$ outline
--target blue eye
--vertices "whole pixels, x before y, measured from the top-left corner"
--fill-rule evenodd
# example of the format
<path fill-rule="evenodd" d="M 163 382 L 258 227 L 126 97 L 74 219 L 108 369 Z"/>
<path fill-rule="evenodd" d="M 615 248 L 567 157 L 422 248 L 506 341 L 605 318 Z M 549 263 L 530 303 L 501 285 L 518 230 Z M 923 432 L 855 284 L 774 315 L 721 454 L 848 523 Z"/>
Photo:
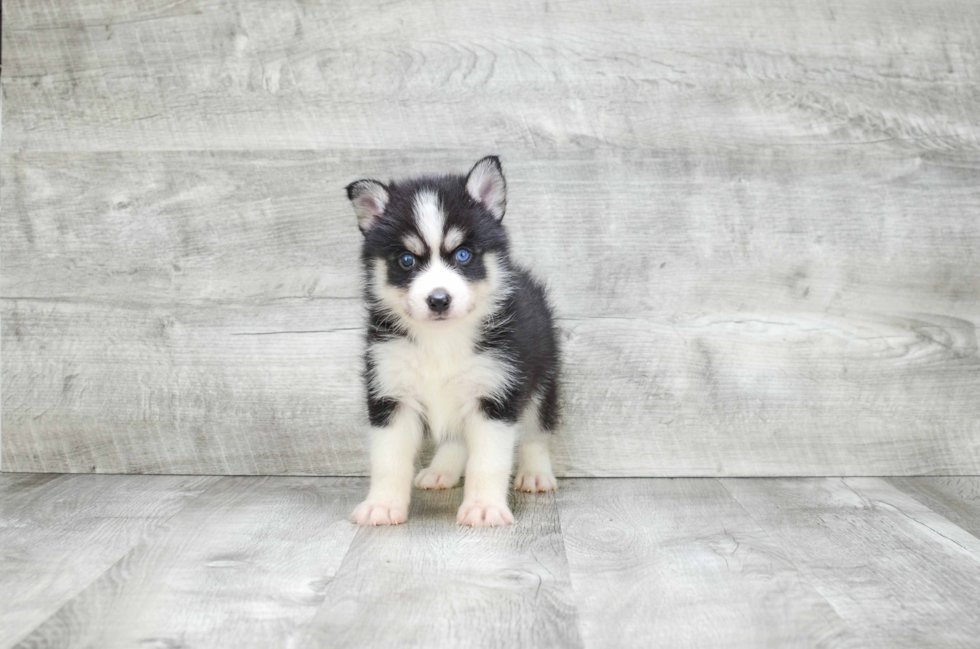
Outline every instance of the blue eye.
<path fill-rule="evenodd" d="M 465 248 L 461 248 L 456 251 L 455 256 L 456 261 L 461 264 L 466 264 L 471 260 L 472 256 L 471 252 Z"/>
<path fill-rule="evenodd" d="M 401 268 L 405 270 L 411 269 L 415 264 L 415 258 L 412 254 L 404 253 L 398 258 L 398 262 Z"/>

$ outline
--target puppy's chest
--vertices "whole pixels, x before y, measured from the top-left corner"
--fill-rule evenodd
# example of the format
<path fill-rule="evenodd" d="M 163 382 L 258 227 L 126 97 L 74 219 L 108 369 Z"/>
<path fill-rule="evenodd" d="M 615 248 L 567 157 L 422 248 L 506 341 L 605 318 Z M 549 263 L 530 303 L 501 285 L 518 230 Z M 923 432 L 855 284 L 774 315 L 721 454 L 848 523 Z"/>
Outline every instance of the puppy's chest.
<path fill-rule="evenodd" d="M 432 429 L 451 427 L 477 407 L 481 398 L 488 397 L 502 389 L 507 379 L 507 367 L 493 355 L 476 352 L 471 345 L 458 344 L 424 345 L 405 339 L 396 339 L 375 345 L 371 352 L 375 364 L 376 386 L 381 394 L 396 398 L 425 412 Z"/>

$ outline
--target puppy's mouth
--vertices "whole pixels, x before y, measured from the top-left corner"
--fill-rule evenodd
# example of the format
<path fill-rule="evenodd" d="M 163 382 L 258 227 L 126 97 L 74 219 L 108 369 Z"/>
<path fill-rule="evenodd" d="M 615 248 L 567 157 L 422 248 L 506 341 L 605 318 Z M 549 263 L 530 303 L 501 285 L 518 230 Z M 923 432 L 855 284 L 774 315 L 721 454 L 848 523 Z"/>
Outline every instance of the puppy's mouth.
<path fill-rule="evenodd" d="M 439 314 L 437 315 L 431 315 L 426 318 L 425 321 L 430 322 L 446 322 L 459 319 L 459 316 L 446 314 Z"/>
<path fill-rule="evenodd" d="M 450 312 L 440 313 L 427 312 L 420 318 L 415 318 L 425 323 L 432 323 L 449 324 L 461 321 L 465 319 L 473 309 L 471 307 L 464 312 L 454 310 Z"/>

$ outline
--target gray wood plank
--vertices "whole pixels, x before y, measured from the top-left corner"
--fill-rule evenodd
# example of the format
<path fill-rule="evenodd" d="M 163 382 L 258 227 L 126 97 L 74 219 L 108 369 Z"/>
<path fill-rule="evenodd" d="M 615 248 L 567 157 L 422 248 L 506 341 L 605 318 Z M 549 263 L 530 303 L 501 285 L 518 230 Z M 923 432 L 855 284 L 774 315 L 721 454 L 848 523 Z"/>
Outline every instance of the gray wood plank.
<path fill-rule="evenodd" d="M 980 8 L 974 0 L 838 1 L 804 3 L 733 0 L 526 3 L 515 0 L 437 4 L 411 2 L 307 2 L 270 5 L 245 1 L 126 2 L 38 0 L 5 0 L 3 30 L 4 145 L 8 150 L 316 148 L 398 148 L 479 146 L 484 148 L 615 147 L 675 149 L 727 149 L 784 143 L 886 141 L 915 150 L 978 149 L 980 56 L 973 37 L 980 28 Z"/>
<path fill-rule="evenodd" d="M 917 523 L 924 534 L 937 536 L 944 541 L 951 542 L 963 550 L 972 553 L 980 560 L 980 539 L 920 501 L 892 485 L 886 479 L 872 478 L 846 478 L 845 484 L 866 499 L 872 507 L 885 510 L 891 508 L 909 521 Z"/>
<path fill-rule="evenodd" d="M 10 647 L 74 597 L 135 546 L 214 483 L 218 478 L 177 476 L 64 476 L 49 480 L 36 478 L 41 483 L 17 495 L 0 497 L 0 590 L 3 594 L 0 610 L 0 647 Z M 31 478 L 16 479 L 22 485 Z"/>
<path fill-rule="evenodd" d="M 979 425 L 975 358 L 917 336 L 942 336 L 951 341 L 962 329 L 912 320 L 905 335 L 899 324 L 824 318 L 790 324 L 803 340 L 781 339 L 788 329 L 752 323 L 654 325 L 642 320 L 564 320 L 568 409 L 564 426 L 553 441 L 559 475 L 754 475 L 842 473 L 969 472 L 980 464 L 974 444 Z M 9 470 L 222 473 L 362 474 L 366 469 L 366 425 L 359 380 L 361 336 L 355 323 L 339 325 L 328 303 L 243 307 L 218 305 L 143 309 L 107 307 L 99 303 L 4 301 L 4 467 Z M 255 336 L 234 334 L 273 328 L 313 332 Z M 864 405 L 866 393 L 896 399 Z"/>
<path fill-rule="evenodd" d="M 871 145 L 863 147 L 770 147 L 763 151 L 644 152 L 509 151 L 503 157 L 508 183 L 507 227 L 515 256 L 547 280 L 559 311 L 567 317 L 644 315 L 664 320 L 721 313 L 735 315 L 856 312 L 901 315 L 929 313 L 976 320 L 980 301 L 980 222 L 980 155 L 952 152 L 924 156 Z M 294 298 L 358 300 L 360 234 L 342 186 L 356 178 L 464 170 L 486 150 L 472 148 L 466 151 L 170 152 L 4 154 L 0 201 L 4 214 L 0 285 L 3 297 L 95 299 L 124 303 L 255 301 Z"/>
<path fill-rule="evenodd" d="M 778 147 L 762 152 L 675 153 L 526 151 L 505 158 L 512 193 L 508 221 L 517 255 L 548 279 L 566 337 L 568 417 L 555 447 L 559 475 L 877 475 L 975 473 L 980 469 L 980 410 L 976 324 L 980 319 L 980 161 L 965 153 L 919 155 L 870 147 Z M 465 167 L 475 151 L 345 152 L 7 154 L 0 199 L 6 218 L 0 228 L 4 364 L 3 467 L 8 470 L 362 474 L 366 467 L 359 379 L 358 233 L 340 187 L 355 176 Z"/>
<path fill-rule="evenodd" d="M 366 470 L 365 448 L 367 428 L 359 377 L 361 334 L 354 324 L 335 323 L 329 301 L 261 305 L 131 306 L 121 308 L 95 303 L 18 301 L 18 309 L 1 309 L 4 334 L 4 469 L 12 470 L 31 468 L 44 471 L 233 474 L 341 474 Z"/>
<path fill-rule="evenodd" d="M 892 485 L 980 539 L 980 476 L 947 477 L 930 477 L 890 478 L 886 480 Z"/>
<path fill-rule="evenodd" d="M 791 560 L 715 480 L 695 479 L 562 480 L 558 494 L 563 536 L 586 645 L 598 647 L 832 647 L 859 646 L 846 625 Z"/>
<path fill-rule="evenodd" d="M 296 478 L 225 478 L 138 546 L 25 638 L 18 647 L 118 647 L 151 646 L 265 647 L 286 646 L 290 636 L 312 618 L 355 533 L 347 517 L 368 486 L 362 479 Z"/>
<path fill-rule="evenodd" d="M 394 528 L 364 528 L 359 531 L 337 575 L 328 586 L 325 601 L 298 646 L 311 647 L 577 647 L 582 646 L 566 562 L 557 507 L 552 494 L 515 494 L 515 526 L 478 530 L 457 526 L 454 515 L 462 500 L 462 489 L 414 493 L 408 524 Z"/>
<path fill-rule="evenodd" d="M 921 505 L 879 479 L 852 479 L 826 478 L 786 480 L 722 479 L 722 483 L 787 554 L 867 646 L 900 648 L 973 646 L 980 623 L 980 557 L 973 547 L 963 547 L 964 538 L 978 540 L 961 530 L 960 538 L 950 538 L 934 517 L 928 520 Z M 894 504 L 910 509 L 911 516 Z"/>
<path fill-rule="evenodd" d="M 25 473 L 5 473 L 0 475 L 0 507 L 5 512 L 9 512 L 21 502 L 29 499 L 29 495 L 35 490 L 42 488 L 48 483 L 61 477 L 57 474 Z"/>

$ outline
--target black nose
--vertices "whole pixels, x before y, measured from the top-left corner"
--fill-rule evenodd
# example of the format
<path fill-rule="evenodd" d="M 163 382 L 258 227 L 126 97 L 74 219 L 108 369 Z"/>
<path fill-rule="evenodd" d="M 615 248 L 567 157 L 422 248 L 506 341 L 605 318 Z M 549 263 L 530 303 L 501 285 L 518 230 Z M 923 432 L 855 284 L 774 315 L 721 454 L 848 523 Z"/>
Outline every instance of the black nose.
<path fill-rule="evenodd" d="M 451 300 L 450 296 L 443 291 L 437 290 L 428 296 L 427 301 L 429 307 L 432 312 L 439 314 L 446 312 L 449 308 Z"/>

